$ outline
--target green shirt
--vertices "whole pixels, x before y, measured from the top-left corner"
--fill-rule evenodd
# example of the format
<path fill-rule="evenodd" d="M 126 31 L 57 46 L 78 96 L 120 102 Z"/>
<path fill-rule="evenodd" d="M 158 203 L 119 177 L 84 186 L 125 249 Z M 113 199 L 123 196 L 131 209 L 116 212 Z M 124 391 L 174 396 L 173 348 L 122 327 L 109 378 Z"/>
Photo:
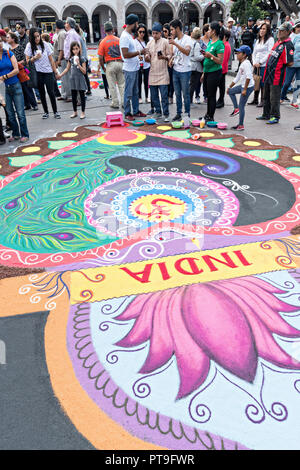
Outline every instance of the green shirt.
<path fill-rule="evenodd" d="M 212 41 L 209 42 L 205 51 L 210 53 L 216 57 L 218 56 L 218 54 L 224 53 L 225 47 L 223 41 L 219 40 L 215 41 L 217 42 L 212 43 Z M 205 58 L 203 64 L 203 69 L 204 73 L 218 71 L 216 70 L 222 69 L 222 64 L 217 64 L 210 58 Z"/>

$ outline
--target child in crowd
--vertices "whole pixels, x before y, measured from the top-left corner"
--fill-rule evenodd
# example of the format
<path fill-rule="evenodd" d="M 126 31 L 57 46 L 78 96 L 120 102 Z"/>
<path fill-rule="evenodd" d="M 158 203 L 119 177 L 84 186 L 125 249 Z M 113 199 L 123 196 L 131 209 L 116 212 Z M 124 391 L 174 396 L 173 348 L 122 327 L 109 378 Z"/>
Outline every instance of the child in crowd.
<path fill-rule="evenodd" d="M 239 49 L 236 50 L 237 54 L 237 58 L 240 64 L 238 72 L 235 78 L 227 90 L 227 93 L 231 99 L 234 107 L 234 109 L 230 116 L 234 116 L 239 115 L 239 124 L 231 128 L 240 131 L 244 130 L 245 106 L 249 97 L 254 90 L 253 67 L 250 58 L 252 51 L 250 47 L 246 45 L 242 45 Z M 237 93 L 241 95 L 240 100 L 238 106 L 236 97 Z M 241 83 L 240 85 L 234 86 L 240 81 Z"/>
<path fill-rule="evenodd" d="M 74 111 L 70 118 L 74 118 L 77 117 L 77 94 L 79 91 L 81 103 L 81 114 L 80 119 L 85 119 L 85 94 L 87 87 L 85 78 L 86 70 L 86 64 L 85 60 L 81 56 L 80 49 L 80 45 L 77 41 L 71 42 L 70 51 L 70 58 L 68 64 L 66 68 L 58 77 L 60 80 L 71 68 L 71 74 L 70 78 L 72 98 L 73 110 Z"/>

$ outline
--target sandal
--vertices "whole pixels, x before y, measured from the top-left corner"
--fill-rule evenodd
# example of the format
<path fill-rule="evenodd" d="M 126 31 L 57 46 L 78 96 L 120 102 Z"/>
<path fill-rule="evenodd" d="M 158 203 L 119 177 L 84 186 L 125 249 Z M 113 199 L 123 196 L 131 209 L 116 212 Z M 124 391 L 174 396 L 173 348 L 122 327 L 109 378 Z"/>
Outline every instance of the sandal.
<path fill-rule="evenodd" d="M 80 119 L 85 119 L 86 117 L 84 113 L 82 113 L 80 117 Z"/>
<path fill-rule="evenodd" d="M 18 137 L 16 137 L 12 136 L 8 138 L 9 143 L 10 142 L 13 142 L 20 139 L 19 135 Z"/>
<path fill-rule="evenodd" d="M 73 119 L 74 118 L 78 117 L 78 114 L 76 113 L 74 113 L 69 117 Z"/>

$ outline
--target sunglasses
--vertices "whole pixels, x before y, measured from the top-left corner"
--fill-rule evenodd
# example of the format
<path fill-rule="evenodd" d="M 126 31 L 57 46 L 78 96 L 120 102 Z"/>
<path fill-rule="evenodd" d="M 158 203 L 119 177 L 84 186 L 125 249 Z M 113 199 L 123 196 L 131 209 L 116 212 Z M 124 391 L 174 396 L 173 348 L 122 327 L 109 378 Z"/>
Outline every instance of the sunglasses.
<path fill-rule="evenodd" d="M 145 34 L 145 31 L 143 30 L 139 30 L 138 33 Z"/>
<path fill-rule="evenodd" d="M 163 30 L 164 33 L 169 33 L 169 31 L 167 30 Z"/>

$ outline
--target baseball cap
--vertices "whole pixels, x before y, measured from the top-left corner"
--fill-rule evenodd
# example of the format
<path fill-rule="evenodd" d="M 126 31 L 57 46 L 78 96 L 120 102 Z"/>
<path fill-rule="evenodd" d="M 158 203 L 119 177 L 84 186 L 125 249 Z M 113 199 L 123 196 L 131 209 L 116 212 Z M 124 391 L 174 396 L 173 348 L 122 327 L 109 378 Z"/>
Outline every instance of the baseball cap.
<path fill-rule="evenodd" d="M 243 45 L 241 46 L 237 49 L 235 49 L 235 52 L 240 52 L 244 53 L 248 56 L 250 56 L 252 53 L 252 51 L 250 47 L 246 45 Z"/>
<path fill-rule="evenodd" d="M 293 28 L 292 24 L 288 22 L 284 22 L 284 23 L 280 25 L 279 30 L 280 31 L 286 31 L 291 32 Z"/>
<path fill-rule="evenodd" d="M 105 32 L 110 31 L 114 30 L 113 29 L 113 27 L 112 22 L 108 21 L 109 22 L 105 22 L 104 25 L 104 30 Z"/>
<path fill-rule="evenodd" d="M 254 17 L 250 17 L 249 16 L 248 21 L 253 21 L 254 22 L 255 21 Z"/>

